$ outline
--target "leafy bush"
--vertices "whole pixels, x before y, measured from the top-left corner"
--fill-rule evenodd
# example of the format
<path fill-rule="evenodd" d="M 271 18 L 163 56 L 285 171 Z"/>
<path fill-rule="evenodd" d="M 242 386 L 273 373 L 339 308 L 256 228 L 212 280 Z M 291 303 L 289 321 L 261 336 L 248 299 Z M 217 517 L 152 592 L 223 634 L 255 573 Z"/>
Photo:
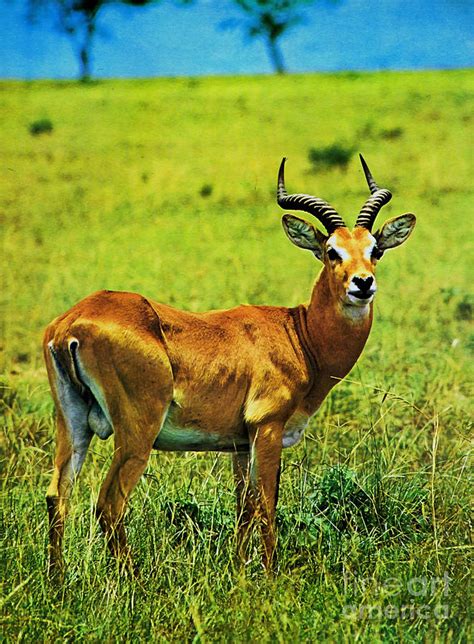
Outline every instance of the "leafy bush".
<path fill-rule="evenodd" d="M 303 507 L 298 511 L 294 508 L 282 508 L 278 516 L 278 523 L 282 534 L 290 533 L 302 536 L 299 545 L 318 542 L 322 537 L 331 540 L 335 537 L 350 537 L 357 533 L 362 537 L 378 541 L 391 540 L 403 540 L 409 536 L 413 539 L 415 533 L 424 532 L 430 528 L 423 511 L 428 501 L 428 492 L 415 478 L 406 481 L 381 478 L 378 473 L 373 472 L 362 482 L 355 472 L 346 466 L 338 465 L 326 468 L 311 493 L 307 495 Z"/>
<path fill-rule="evenodd" d="M 323 515 L 330 524 L 337 529 L 344 530 L 361 519 L 365 525 L 370 521 L 373 508 L 370 497 L 364 489 L 359 485 L 355 472 L 343 466 L 333 466 L 324 472 L 314 492 L 309 497 L 314 511 Z"/>
<path fill-rule="evenodd" d="M 401 138 L 404 132 L 403 128 L 399 126 L 395 127 L 381 130 L 380 135 L 380 137 L 386 140 L 393 140 Z"/>
<path fill-rule="evenodd" d="M 456 287 L 443 287 L 439 289 L 444 303 L 454 305 L 454 316 L 456 320 L 471 321 L 472 319 L 472 314 L 474 306 L 474 295 Z"/>
<path fill-rule="evenodd" d="M 53 125 L 50 119 L 46 118 L 42 118 L 44 119 L 39 119 L 32 122 L 29 126 L 29 130 L 31 135 L 36 136 L 43 134 L 50 134 L 53 130 Z"/>
<path fill-rule="evenodd" d="M 457 303 L 455 317 L 459 320 L 472 321 L 472 314 L 474 306 L 474 297 L 468 294 L 467 294 Z"/>
<path fill-rule="evenodd" d="M 346 169 L 349 162 L 355 151 L 355 148 L 346 145 L 342 143 L 335 143 L 328 146 L 319 148 L 311 147 L 308 152 L 308 158 L 312 166 L 312 171 L 317 171 L 321 169 L 336 167 Z"/>
<path fill-rule="evenodd" d="M 310 547 L 318 543 L 329 549 L 338 543 L 342 545 L 355 537 L 374 545 L 393 542 L 402 543 L 408 540 L 417 540 L 430 530 L 430 524 L 426 517 L 426 508 L 429 504 L 427 490 L 417 478 L 411 478 L 406 480 L 381 477 L 376 471 L 371 471 L 363 480 L 354 470 L 342 465 L 326 467 L 322 474 L 312 486 L 312 491 L 304 493 L 302 505 L 281 506 L 277 510 L 277 525 L 283 539 L 290 538 L 291 546 L 286 545 L 290 550 Z M 179 543 L 187 542 L 191 539 L 211 534 L 213 539 L 231 536 L 235 526 L 235 511 L 219 504 L 199 504 L 187 495 L 183 498 L 166 502 L 161 506 L 170 526 L 174 527 L 173 542 Z"/>
<path fill-rule="evenodd" d="M 213 191 L 213 188 L 212 184 L 205 183 L 202 187 L 201 186 L 200 193 L 201 197 L 205 198 L 211 195 Z"/>

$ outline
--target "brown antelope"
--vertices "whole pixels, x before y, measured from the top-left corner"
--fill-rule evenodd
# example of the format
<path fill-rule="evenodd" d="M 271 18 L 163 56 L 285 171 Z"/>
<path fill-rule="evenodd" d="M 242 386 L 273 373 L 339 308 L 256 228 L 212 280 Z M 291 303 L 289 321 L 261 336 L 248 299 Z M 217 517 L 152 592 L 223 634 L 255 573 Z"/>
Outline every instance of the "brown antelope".
<path fill-rule="evenodd" d="M 391 198 L 390 192 L 377 186 L 362 156 L 361 160 L 371 195 L 363 205 L 352 232 L 337 212 L 324 200 L 304 194 L 286 194 L 283 158 L 278 177 L 277 202 L 284 209 L 310 212 L 327 228 L 327 235 L 297 216 L 283 215 L 283 228 L 294 245 L 311 251 L 324 265 L 313 289 L 309 304 L 290 308 L 274 306 L 239 306 L 233 309 L 198 313 L 184 312 L 133 293 L 102 290 L 85 298 L 47 326 L 44 338 L 44 351 L 49 380 L 57 412 L 57 442 L 54 472 L 47 494 L 50 534 L 50 570 L 62 569 L 62 542 L 68 498 L 94 434 L 103 440 L 114 434 L 115 447 L 112 463 L 98 496 L 97 516 L 113 554 L 131 564 L 123 522 L 126 502 L 146 467 L 152 449 L 171 451 L 215 451 L 232 453 L 236 484 L 239 552 L 244 557 L 250 527 L 256 518 L 262 531 L 264 566 L 270 569 L 275 548 L 275 517 L 281 450 L 299 442 L 310 419 L 334 385 L 352 369 L 366 342 L 372 323 L 372 304 L 376 291 L 375 266 L 385 251 L 406 241 L 416 223 L 413 213 L 389 219 L 377 232 L 370 232 L 378 212 Z"/>

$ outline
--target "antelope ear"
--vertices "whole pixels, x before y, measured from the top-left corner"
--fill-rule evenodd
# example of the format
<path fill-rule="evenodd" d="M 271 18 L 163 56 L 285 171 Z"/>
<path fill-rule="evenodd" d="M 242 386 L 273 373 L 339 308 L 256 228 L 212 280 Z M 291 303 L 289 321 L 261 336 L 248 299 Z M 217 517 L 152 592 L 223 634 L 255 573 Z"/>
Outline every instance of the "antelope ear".
<path fill-rule="evenodd" d="M 282 219 L 283 227 L 288 237 L 292 243 L 301 248 L 311 250 L 318 259 L 323 260 L 325 242 L 327 241 L 327 236 L 317 229 L 312 225 L 301 218 L 287 214 L 285 214 Z"/>
<path fill-rule="evenodd" d="M 415 215 L 411 213 L 407 213 L 390 219 L 385 222 L 380 230 L 377 231 L 373 234 L 377 241 L 377 245 L 380 251 L 384 251 L 398 246 L 405 242 L 410 235 L 416 223 L 416 219 Z"/>

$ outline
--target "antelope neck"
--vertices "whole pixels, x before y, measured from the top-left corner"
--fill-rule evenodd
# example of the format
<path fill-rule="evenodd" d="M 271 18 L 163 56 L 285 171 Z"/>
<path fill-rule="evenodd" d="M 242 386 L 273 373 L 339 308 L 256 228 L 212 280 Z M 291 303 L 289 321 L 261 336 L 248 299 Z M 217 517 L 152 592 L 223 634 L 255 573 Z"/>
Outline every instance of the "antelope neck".
<path fill-rule="evenodd" d="M 320 374 L 338 379 L 346 376 L 359 357 L 364 347 L 371 329 L 373 313 L 372 304 L 368 305 L 368 309 L 365 315 L 355 311 L 353 317 L 341 302 L 336 301 L 330 290 L 328 280 L 327 269 L 324 267 L 314 286 L 310 302 L 307 308 L 306 323 L 306 329 L 311 351 L 315 356 Z"/>

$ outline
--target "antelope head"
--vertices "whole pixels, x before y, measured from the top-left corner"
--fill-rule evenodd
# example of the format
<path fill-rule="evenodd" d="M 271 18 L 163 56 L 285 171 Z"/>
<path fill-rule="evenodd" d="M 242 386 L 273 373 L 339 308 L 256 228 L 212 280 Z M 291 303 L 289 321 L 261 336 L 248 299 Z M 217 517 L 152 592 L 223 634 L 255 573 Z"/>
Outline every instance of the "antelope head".
<path fill-rule="evenodd" d="M 387 189 L 379 188 L 374 180 L 364 159 L 359 155 L 371 194 L 362 207 L 353 230 L 349 230 L 342 218 L 330 204 L 317 197 L 304 194 L 296 194 L 288 195 L 285 188 L 284 171 L 286 157 L 282 160 L 278 177 L 277 200 L 279 205 L 285 209 L 304 211 L 316 217 L 327 229 L 327 235 L 301 218 L 288 214 L 284 215 L 282 221 L 284 229 L 291 242 L 301 248 L 309 250 L 324 264 L 325 272 L 333 299 L 341 304 L 345 312 L 353 318 L 353 313 L 367 311 L 375 295 L 377 288 L 375 272 L 377 262 L 383 255 L 386 250 L 400 245 L 409 237 L 416 223 L 416 217 L 410 212 L 390 219 L 376 232 L 371 231 L 377 215 L 382 206 L 389 202 L 392 196 Z"/>

